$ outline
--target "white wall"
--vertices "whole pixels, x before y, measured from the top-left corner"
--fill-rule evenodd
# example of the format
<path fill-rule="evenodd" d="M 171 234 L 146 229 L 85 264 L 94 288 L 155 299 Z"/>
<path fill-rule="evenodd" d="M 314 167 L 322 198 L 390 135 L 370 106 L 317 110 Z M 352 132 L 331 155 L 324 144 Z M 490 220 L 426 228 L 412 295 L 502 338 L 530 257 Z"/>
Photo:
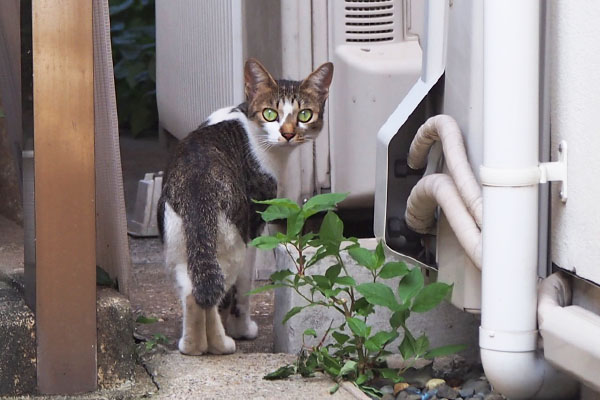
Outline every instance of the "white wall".
<path fill-rule="evenodd" d="M 554 161 L 559 140 L 566 140 L 568 144 L 568 201 L 564 205 L 559 198 L 559 184 L 553 183 L 551 199 L 551 260 L 560 267 L 576 272 L 580 277 L 600 283 L 600 165 L 600 127 L 597 119 L 600 114 L 600 23 L 600 2 L 596 0 L 575 1 L 557 0 L 550 3 L 550 39 L 549 44 L 551 55 L 550 79 L 552 156 Z"/>

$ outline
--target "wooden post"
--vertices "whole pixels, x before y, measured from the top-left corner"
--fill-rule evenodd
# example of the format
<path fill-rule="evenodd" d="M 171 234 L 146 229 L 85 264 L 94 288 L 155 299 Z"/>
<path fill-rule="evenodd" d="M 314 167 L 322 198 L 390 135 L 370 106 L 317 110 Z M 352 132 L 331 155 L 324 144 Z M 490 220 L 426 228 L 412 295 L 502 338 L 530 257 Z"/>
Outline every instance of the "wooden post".
<path fill-rule="evenodd" d="M 96 360 L 95 219 L 93 65 L 92 2 L 83 0 L 32 0 L 34 96 L 35 207 L 36 219 L 36 319 L 38 387 L 41 393 L 57 393 L 68 394 L 95 390 L 97 381 Z"/>

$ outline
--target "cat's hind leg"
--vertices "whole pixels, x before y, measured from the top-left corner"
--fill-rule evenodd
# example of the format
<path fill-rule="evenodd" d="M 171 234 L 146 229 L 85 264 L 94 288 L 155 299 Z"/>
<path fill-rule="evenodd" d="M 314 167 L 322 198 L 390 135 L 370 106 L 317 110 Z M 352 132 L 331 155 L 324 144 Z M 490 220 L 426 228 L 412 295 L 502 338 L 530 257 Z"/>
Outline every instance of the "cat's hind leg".
<path fill-rule="evenodd" d="M 258 335 L 258 326 L 250 317 L 250 298 L 247 294 L 252 288 L 254 279 L 256 254 L 257 248 L 249 246 L 246 251 L 242 269 L 239 273 L 234 286 L 235 290 L 231 294 L 231 300 L 229 306 L 226 311 L 228 315 L 224 319 L 227 333 L 234 338 L 250 340 L 255 339 Z"/>

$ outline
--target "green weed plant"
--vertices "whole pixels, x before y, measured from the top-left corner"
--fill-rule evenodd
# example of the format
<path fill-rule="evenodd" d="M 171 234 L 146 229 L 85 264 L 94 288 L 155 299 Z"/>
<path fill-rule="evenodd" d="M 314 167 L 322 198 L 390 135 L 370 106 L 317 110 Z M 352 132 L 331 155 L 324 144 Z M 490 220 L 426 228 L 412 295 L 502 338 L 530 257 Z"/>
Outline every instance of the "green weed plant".
<path fill-rule="evenodd" d="M 303 345 L 295 362 L 281 367 L 263 378 L 269 380 L 285 378 L 295 374 L 310 378 L 316 372 L 325 372 L 337 382 L 330 392 L 335 393 L 342 381 L 351 381 L 369 396 L 380 397 L 382 393 L 370 384 L 376 377 L 398 382 L 403 381 L 402 375 L 415 360 L 451 354 L 464 349 L 462 344 L 431 348 L 426 334 L 415 337 L 405 323 L 413 312 L 423 313 L 433 309 L 451 295 L 452 286 L 441 282 L 426 284 L 420 268 L 410 268 L 403 262 L 386 262 L 383 245 L 380 241 L 374 251 L 361 247 L 357 238 L 345 238 L 343 222 L 333 211 L 338 203 L 346 198 L 347 194 L 331 193 L 314 196 L 301 206 L 287 198 L 255 202 L 268 206 L 260 213 L 264 221 L 286 220 L 286 232 L 255 238 L 251 244 L 260 249 L 273 249 L 278 246 L 285 248 L 294 263 L 294 270 L 277 271 L 270 276 L 271 283 L 253 290 L 250 295 L 277 288 L 287 288 L 294 291 L 306 301 L 306 305 L 293 307 L 284 316 L 282 324 L 309 307 L 323 307 L 336 310 L 344 317 L 340 325 L 331 324 L 320 339 L 314 327 L 306 329 L 303 334 Z M 383 358 L 391 353 L 387 348 L 402 335 L 398 350 L 405 360 L 410 360 L 405 370 L 388 369 Z M 346 251 L 358 265 L 370 271 L 372 281 L 359 284 L 349 272 L 342 256 Z M 369 322 L 369 316 L 375 313 L 377 306 L 390 310 L 389 329 L 377 331 Z M 304 232 L 304 225 L 308 218 L 320 212 L 326 212 L 318 232 Z M 327 258 L 330 264 L 324 275 L 311 273 L 311 268 L 318 262 Z M 399 283 L 392 288 L 389 283 L 392 278 L 400 278 Z M 306 256 L 308 247 L 315 248 L 310 257 Z M 312 345 L 307 345 L 307 340 L 314 341 Z"/>

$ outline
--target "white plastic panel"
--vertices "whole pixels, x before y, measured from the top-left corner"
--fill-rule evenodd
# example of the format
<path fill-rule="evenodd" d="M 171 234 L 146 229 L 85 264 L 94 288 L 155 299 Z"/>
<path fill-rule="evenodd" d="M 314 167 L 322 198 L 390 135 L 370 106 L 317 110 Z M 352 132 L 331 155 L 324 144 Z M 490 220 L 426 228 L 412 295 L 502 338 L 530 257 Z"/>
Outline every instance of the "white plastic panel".
<path fill-rule="evenodd" d="M 335 64 L 334 80 L 330 95 L 330 134 L 331 190 L 337 192 L 351 192 L 350 198 L 343 204 L 347 207 L 372 206 L 375 188 L 376 135 L 379 129 L 417 80 L 420 74 L 422 53 L 417 40 L 404 41 L 403 24 L 403 2 L 398 0 L 363 1 L 346 0 L 329 2 L 329 28 L 330 58 Z"/>
<path fill-rule="evenodd" d="M 242 19 L 241 0 L 156 0 L 157 102 L 161 126 L 180 139 L 199 126 L 211 112 L 221 107 L 238 104 L 243 101 Z"/>
<path fill-rule="evenodd" d="M 600 108 L 600 73 L 600 24 L 600 1 L 573 2 L 563 0 L 550 3 L 551 9 L 549 20 L 550 28 L 550 38 L 548 46 L 551 53 L 550 82 L 552 157 L 555 157 L 558 144 L 562 139 L 567 141 L 569 154 L 568 173 L 568 200 L 564 205 L 559 198 L 559 184 L 552 184 L 551 203 L 551 261 L 561 267 L 572 271 L 581 277 L 600 284 L 600 214 L 598 210 L 600 195 L 598 172 L 600 168 L 600 128 L 598 122 L 598 112 Z"/>

